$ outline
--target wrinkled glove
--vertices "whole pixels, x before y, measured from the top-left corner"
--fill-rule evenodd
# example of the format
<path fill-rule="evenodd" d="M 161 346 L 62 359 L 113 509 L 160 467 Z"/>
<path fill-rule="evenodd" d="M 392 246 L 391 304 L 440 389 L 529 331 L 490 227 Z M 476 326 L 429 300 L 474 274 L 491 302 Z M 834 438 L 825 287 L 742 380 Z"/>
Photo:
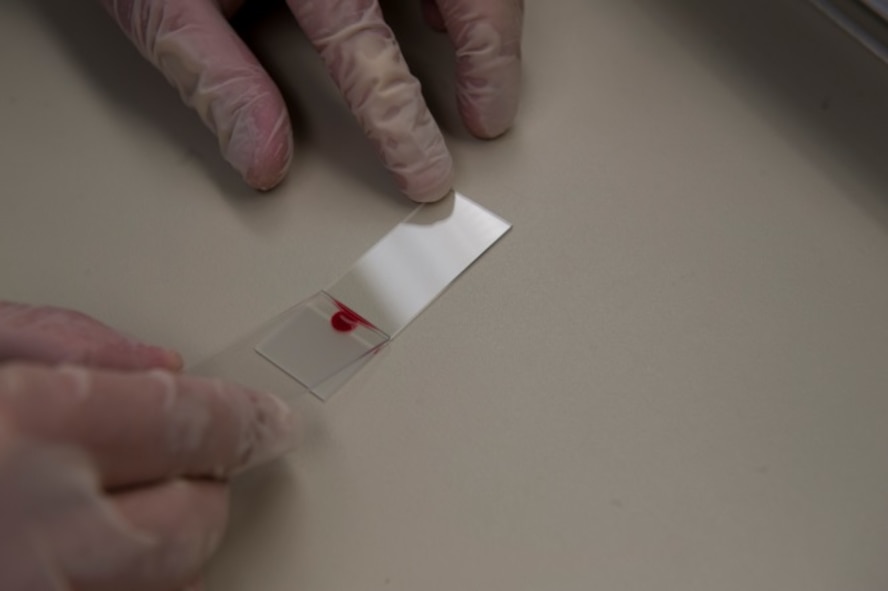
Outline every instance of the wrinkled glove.
<path fill-rule="evenodd" d="M 287 451 L 293 443 L 294 421 L 289 410 L 274 397 L 218 381 L 176 374 L 182 362 L 175 353 L 131 341 L 86 316 L 66 311 L 0 303 L 0 589 L 7 591 L 96 591 L 100 590 L 179 591 L 198 581 L 202 566 L 218 544 L 225 528 L 228 504 L 227 477 Z"/>
<path fill-rule="evenodd" d="M 226 20 L 242 6 L 245 0 L 102 0 L 129 38 L 149 60 L 159 68 L 217 136 L 223 155 L 253 188 L 271 189 L 285 177 L 293 151 L 292 133 L 286 107 L 274 83 Z M 421 95 L 419 82 L 410 73 L 393 34 L 385 22 L 377 0 L 287 0 L 290 9 L 317 50 L 353 112 L 403 192 L 416 201 L 434 201 L 444 196 L 452 186 L 453 165 L 444 140 Z M 423 0 L 426 19 L 433 27 L 446 30 L 456 50 L 458 104 L 467 128 L 478 137 L 493 138 L 507 131 L 517 111 L 520 80 L 520 46 L 524 0 Z"/>

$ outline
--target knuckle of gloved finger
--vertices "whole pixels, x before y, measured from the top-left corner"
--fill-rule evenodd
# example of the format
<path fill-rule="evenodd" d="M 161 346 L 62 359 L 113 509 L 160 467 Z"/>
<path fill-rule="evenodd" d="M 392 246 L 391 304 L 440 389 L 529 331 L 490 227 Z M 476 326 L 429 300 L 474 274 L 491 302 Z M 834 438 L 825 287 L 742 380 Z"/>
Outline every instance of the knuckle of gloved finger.
<path fill-rule="evenodd" d="M 109 345 L 127 342 L 122 336 L 88 315 L 72 310 L 49 306 L 36 306 L 5 304 L 0 306 L 0 336 L 5 336 L 8 340 L 7 348 L 13 352 L 13 357 L 29 358 L 29 357 L 55 361 L 75 361 L 91 357 L 95 352 Z"/>
<path fill-rule="evenodd" d="M 67 338 L 74 341 L 105 340 L 120 337 L 115 332 L 90 316 L 79 311 L 49 306 L 32 307 L 24 305 L 17 315 L 8 321 L 18 331 L 25 332 L 38 333 L 59 338 Z"/>
<path fill-rule="evenodd" d="M 263 114 L 263 110 L 274 110 L 279 117 L 279 110 L 273 89 L 264 79 L 261 69 L 238 64 L 214 73 L 206 72 L 193 88 L 189 96 L 185 97 L 186 103 L 196 109 L 207 124 L 217 134 L 221 150 L 225 151 L 231 143 L 239 141 L 253 148 L 261 139 L 263 126 L 258 125 L 257 117 Z M 219 93 L 217 87 L 223 84 L 237 90 L 232 92 Z"/>
<path fill-rule="evenodd" d="M 33 406 L 33 401 L 40 378 L 40 372 L 47 371 L 37 366 L 21 362 L 0 363 L 0 464 L 5 458 L 8 469 L 10 457 L 19 455 L 22 449 L 23 442 L 28 436 L 27 420 L 22 417 L 23 412 L 22 407 Z"/>
<path fill-rule="evenodd" d="M 45 366 L 26 362 L 16 361 L 0 364 L 0 416 L 5 417 L 7 421 L 22 429 L 28 430 L 36 424 L 53 424 L 60 409 L 65 409 L 65 399 L 75 396 L 81 399 L 89 395 L 91 375 L 88 370 L 79 366 Z M 47 423 L 41 417 L 55 417 Z"/>
<path fill-rule="evenodd" d="M 49 371 L 41 367 L 21 362 L 11 362 L 0 365 L 0 430 L 6 429 L 7 433 L 14 439 L 22 435 L 22 430 L 28 431 L 28 421 L 29 409 L 38 409 L 44 401 L 40 401 L 35 406 L 35 400 L 41 393 L 41 383 L 44 377 L 41 373 Z"/>
<path fill-rule="evenodd" d="M 69 310 L 48 306 L 37 306 L 8 302 L 0 302 L 0 325 L 10 330 L 27 330 L 33 328 L 42 328 L 48 325 L 58 324 L 63 318 L 73 322 L 82 322 L 86 316 Z"/>
<path fill-rule="evenodd" d="M 11 423 L 13 419 L 13 410 L 15 400 L 25 393 L 31 378 L 32 370 L 30 366 L 20 362 L 7 362 L 0 365 L 0 420 L 4 420 L 8 423 Z"/>

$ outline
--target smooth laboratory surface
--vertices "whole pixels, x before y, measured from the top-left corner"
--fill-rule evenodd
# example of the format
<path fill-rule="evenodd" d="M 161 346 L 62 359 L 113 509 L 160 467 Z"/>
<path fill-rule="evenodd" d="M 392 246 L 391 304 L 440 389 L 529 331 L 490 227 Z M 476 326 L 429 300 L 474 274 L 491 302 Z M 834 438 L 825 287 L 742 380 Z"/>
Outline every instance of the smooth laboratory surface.
<path fill-rule="evenodd" d="M 254 352 L 255 334 L 281 313 L 331 283 L 411 210 L 342 103 L 317 57 L 284 9 L 271 3 L 240 18 L 242 33 L 278 81 L 294 121 L 296 144 L 292 171 L 283 185 L 269 194 L 255 194 L 219 156 L 216 142 L 164 81 L 123 38 L 96 3 L 61 0 L 7 0 L 0 4 L 0 174 L 4 186 L 0 230 L 0 297 L 80 309 L 128 333 L 181 350 L 193 369 L 278 392 L 300 411 L 305 431 L 301 450 L 238 481 L 227 540 L 207 573 L 211 591 L 452 589 L 877 591 L 888 588 L 888 235 L 888 68 L 811 5 L 803 1 L 589 0 L 527 3 L 524 94 L 516 128 L 495 142 L 473 140 L 456 117 L 447 39 L 416 25 L 420 3 L 390 3 L 392 21 L 443 129 L 456 166 L 456 187 L 515 227 L 333 398 L 322 404 Z"/>

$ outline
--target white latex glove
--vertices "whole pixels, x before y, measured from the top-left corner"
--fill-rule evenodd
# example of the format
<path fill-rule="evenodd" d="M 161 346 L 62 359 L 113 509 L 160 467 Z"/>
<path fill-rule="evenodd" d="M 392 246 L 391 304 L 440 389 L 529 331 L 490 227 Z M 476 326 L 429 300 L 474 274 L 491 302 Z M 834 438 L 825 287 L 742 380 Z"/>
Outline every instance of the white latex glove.
<path fill-rule="evenodd" d="M 198 580 L 202 566 L 217 546 L 225 527 L 228 504 L 227 477 L 290 449 L 295 425 L 289 410 L 272 396 L 217 381 L 179 375 L 171 371 L 182 363 L 174 353 L 130 341 L 85 316 L 66 311 L 0 304 L 0 589 L 7 591 L 181 591 Z M 49 364 L 65 360 L 81 364 Z"/>
<path fill-rule="evenodd" d="M 292 131 L 284 103 L 272 80 L 226 21 L 246 0 L 102 0 L 140 52 L 159 68 L 217 136 L 223 155 L 253 188 L 271 189 L 285 177 L 293 151 Z M 292 12 L 319 52 L 350 107 L 404 193 L 418 202 L 438 200 L 451 189 L 453 174 L 452 161 L 441 134 L 421 95 L 419 83 L 410 73 L 396 41 L 375 0 L 287 0 Z M 480 138 L 493 138 L 507 131 L 515 116 L 519 93 L 523 0 L 422 0 L 428 23 L 447 31 L 456 51 L 458 102 L 467 129 Z"/>

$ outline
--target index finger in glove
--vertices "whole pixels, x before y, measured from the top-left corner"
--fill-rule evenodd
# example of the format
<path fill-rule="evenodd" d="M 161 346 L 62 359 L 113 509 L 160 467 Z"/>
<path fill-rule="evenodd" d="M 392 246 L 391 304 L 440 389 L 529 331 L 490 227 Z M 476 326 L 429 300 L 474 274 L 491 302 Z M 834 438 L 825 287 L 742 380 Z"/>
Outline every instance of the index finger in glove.
<path fill-rule="evenodd" d="M 455 48 L 457 61 L 457 98 L 464 123 L 474 135 L 484 138 L 493 138 L 506 132 L 515 118 L 519 101 L 521 77 L 521 42 L 524 6 L 523 0 L 436 0 L 449 36 Z"/>
<path fill-rule="evenodd" d="M 270 189 L 280 183 L 289 167 L 293 149 L 293 142 L 287 110 L 279 91 L 253 54 L 227 22 L 223 10 L 232 12 L 241 2 L 209 0 L 102 0 L 108 10 L 144 56 L 154 63 L 178 90 L 184 102 L 194 108 L 217 137 L 222 154 L 250 185 L 261 190 Z"/>
<path fill-rule="evenodd" d="M 45 306 L 38 307 L 0 301 L 0 361 L 24 360 L 55 364 L 67 362 L 99 367 L 127 370 L 138 370 L 154 368 L 177 370 L 182 368 L 182 359 L 177 353 L 130 339 L 92 318 L 75 311 Z"/>
<path fill-rule="evenodd" d="M 416 201 L 434 201 L 444 197 L 451 188 L 453 180 L 453 164 L 442 135 L 423 98 L 418 80 L 411 74 L 392 31 L 385 22 L 377 0 L 350 0 L 324 1 L 288 0 L 288 4 L 308 37 L 317 49 L 349 106 L 404 193 Z"/>
<path fill-rule="evenodd" d="M 0 366 L 0 412 L 21 432 L 43 442 L 79 446 L 94 463 L 106 488 L 151 482 L 177 476 L 202 476 L 222 478 L 277 456 L 294 447 L 295 419 L 291 411 L 275 397 L 218 380 L 179 375 L 159 370 L 135 373 L 124 373 L 71 366 L 56 369 L 25 365 Z"/>

